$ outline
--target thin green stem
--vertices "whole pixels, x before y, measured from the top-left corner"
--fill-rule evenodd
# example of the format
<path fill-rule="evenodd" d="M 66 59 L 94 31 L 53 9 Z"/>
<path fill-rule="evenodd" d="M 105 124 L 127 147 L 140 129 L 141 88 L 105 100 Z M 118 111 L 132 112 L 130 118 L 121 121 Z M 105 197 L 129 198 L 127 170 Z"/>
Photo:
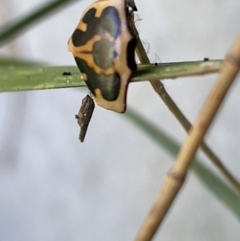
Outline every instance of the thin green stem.
<path fill-rule="evenodd" d="M 19 66 L 10 62 L 7 64 L 0 65 L 0 92 L 35 90 L 45 89 L 60 88 L 83 87 L 85 83 L 82 78 L 77 67 L 69 66 L 50 67 L 28 66 Z M 145 65 L 139 65 L 136 74 L 132 79 L 131 82 L 143 81 L 156 78 L 161 79 L 169 79 L 186 76 L 200 75 L 218 72 L 221 65 L 221 60 L 215 60 L 207 62 L 201 61 L 170 63 L 158 64 L 156 67 L 155 64 Z M 70 72 L 72 75 L 65 75 Z"/>
<path fill-rule="evenodd" d="M 34 10 L 24 16 L 20 17 L 20 18 L 8 23 L 1 28 L 0 29 L 0 45 L 6 43 L 11 38 L 15 37 L 21 33 L 24 30 L 35 22 L 39 20 L 44 17 L 48 14 L 60 7 L 61 7 L 65 4 L 76 1 L 77 0 L 52 0 L 54 1 L 47 2 L 41 6 L 38 7 Z"/>

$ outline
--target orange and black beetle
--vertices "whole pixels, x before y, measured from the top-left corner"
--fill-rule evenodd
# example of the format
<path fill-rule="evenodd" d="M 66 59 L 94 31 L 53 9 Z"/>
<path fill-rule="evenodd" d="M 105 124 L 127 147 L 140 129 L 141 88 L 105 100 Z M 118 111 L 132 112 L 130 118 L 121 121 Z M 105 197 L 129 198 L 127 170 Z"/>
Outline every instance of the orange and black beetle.
<path fill-rule="evenodd" d="M 126 97 L 128 85 L 131 77 L 136 68 L 135 55 L 136 40 L 130 31 L 127 20 L 128 8 L 125 0 L 99 0 L 99 1 L 92 3 L 84 12 L 77 27 L 68 42 L 69 51 L 72 52 L 78 67 L 81 72 L 82 76 L 92 94 L 94 99 L 98 105 L 110 110 L 122 113 L 126 111 Z M 133 10 L 137 10 L 133 0 L 131 0 L 129 4 Z"/>

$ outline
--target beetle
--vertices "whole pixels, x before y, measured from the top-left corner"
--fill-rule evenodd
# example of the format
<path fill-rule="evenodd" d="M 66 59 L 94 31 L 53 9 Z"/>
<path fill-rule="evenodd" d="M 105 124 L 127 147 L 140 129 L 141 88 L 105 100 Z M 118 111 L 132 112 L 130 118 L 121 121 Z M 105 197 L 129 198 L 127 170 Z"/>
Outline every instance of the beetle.
<path fill-rule="evenodd" d="M 125 0 L 100 0 L 91 4 L 84 12 L 76 28 L 68 42 L 68 49 L 73 55 L 84 80 L 90 91 L 96 103 L 100 106 L 113 111 L 121 113 L 125 112 L 126 108 L 126 98 L 128 85 L 131 78 L 137 67 L 135 60 L 136 39 L 131 32 L 127 21 L 127 17 L 129 13 L 128 6 Z M 137 10 L 133 0 L 127 0 L 132 9 Z"/>

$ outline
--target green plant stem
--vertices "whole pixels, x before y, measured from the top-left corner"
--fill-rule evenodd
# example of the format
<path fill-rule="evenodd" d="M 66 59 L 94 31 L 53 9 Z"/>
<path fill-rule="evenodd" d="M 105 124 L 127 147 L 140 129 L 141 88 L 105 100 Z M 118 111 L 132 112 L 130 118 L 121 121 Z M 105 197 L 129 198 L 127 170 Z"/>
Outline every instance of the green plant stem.
<path fill-rule="evenodd" d="M 82 78 L 77 67 L 67 66 L 49 67 L 27 66 L 20 66 L 8 62 L 8 65 L 0 65 L 0 92 L 35 90 L 45 89 L 60 88 L 83 87 L 85 83 Z M 169 79 L 186 76 L 200 75 L 218 72 L 221 65 L 221 60 L 214 60 L 207 62 L 201 61 L 170 63 L 158 64 L 156 67 L 154 64 L 144 65 L 139 65 L 136 74 L 132 79 L 131 82 L 144 81 L 154 78 L 163 79 Z M 71 76 L 61 75 L 65 72 L 70 72 Z"/>
<path fill-rule="evenodd" d="M 41 6 L 38 7 L 34 10 L 24 16 L 9 23 L 8 23 L 1 28 L 0 29 L 0 45 L 6 43 L 9 39 L 17 36 L 18 35 L 28 27 L 45 16 L 46 15 L 60 7 L 61 7 L 65 4 L 76 1 L 77 0 L 54 0 L 46 3 Z"/>

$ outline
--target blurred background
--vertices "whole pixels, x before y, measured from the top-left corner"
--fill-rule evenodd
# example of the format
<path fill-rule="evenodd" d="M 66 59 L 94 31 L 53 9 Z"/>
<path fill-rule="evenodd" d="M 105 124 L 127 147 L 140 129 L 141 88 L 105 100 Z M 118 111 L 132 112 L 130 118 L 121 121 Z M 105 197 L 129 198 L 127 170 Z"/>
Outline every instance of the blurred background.
<path fill-rule="evenodd" d="M 133 239 L 157 195 L 173 160 L 169 155 L 122 115 L 96 107 L 85 141 L 82 145 L 78 140 L 79 128 L 74 117 L 78 111 L 81 101 L 87 93 L 87 89 L 63 89 L 0 94 L 0 241 L 43 240 L 47 241 L 104 240 L 125 241 Z M 168 62 L 200 60 L 207 56 L 211 59 L 223 58 L 239 31 L 240 14 L 240 2 L 236 0 L 208 1 L 136 0 L 139 20 L 136 24 L 147 49 L 152 62 Z M 154 240 L 206 240 L 227 240 L 238 241 L 240 236 L 239 221 L 190 173 L 185 185 L 176 200 Z M 0 54 L 3 55 L 55 65 L 75 65 L 74 59 L 67 49 L 67 42 L 78 22 L 83 11 L 92 1 L 83 0 L 68 4 L 31 27 L 17 38 L 0 47 Z M 240 177 L 240 107 L 239 78 L 232 87 L 206 138 L 207 142 L 236 176 Z M 155 93 L 148 82 L 130 84 L 128 94 L 128 105 L 156 124 L 181 143 L 187 136 L 180 125 Z M 217 75 L 210 75 L 205 77 L 185 78 L 163 81 L 166 89 L 189 119 L 194 121 L 205 99 L 213 85 Z M 48 0 L 0 0 L 0 26 L 25 14 Z"/>

